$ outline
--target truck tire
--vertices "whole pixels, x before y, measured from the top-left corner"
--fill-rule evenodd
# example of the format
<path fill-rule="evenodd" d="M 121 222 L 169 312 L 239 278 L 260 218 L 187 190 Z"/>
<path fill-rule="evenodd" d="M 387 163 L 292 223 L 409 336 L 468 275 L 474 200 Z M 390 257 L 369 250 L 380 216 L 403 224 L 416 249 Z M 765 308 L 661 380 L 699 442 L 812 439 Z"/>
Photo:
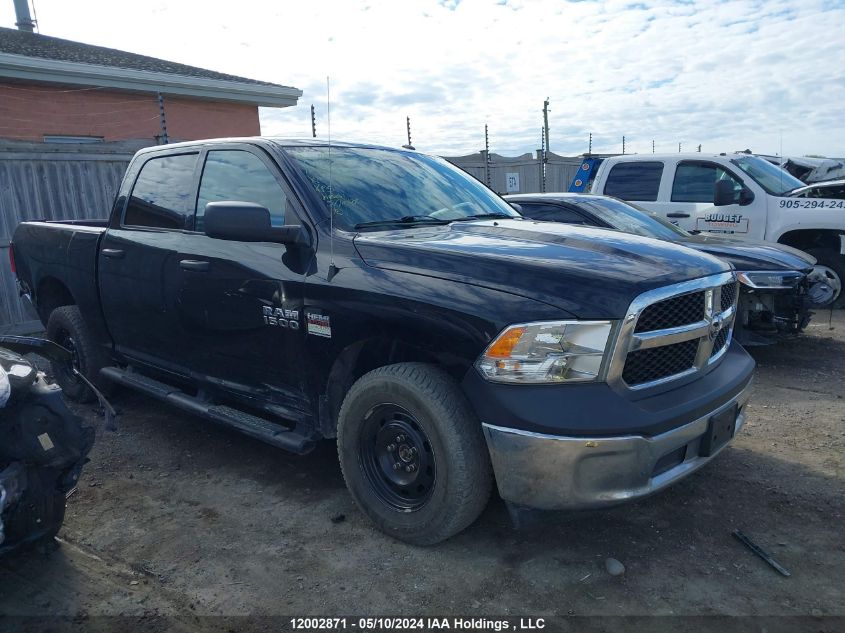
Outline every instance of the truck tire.
<path fill-rule="evenodd" d="M 835 292 L 833 299 L 829 302 L 825 304 L 816 304 L 815 307 L 838 308 L 845 306 L 845 292 L 843 292 L 843 283 L 845 283 L 845 256 L 832 249 L 811 249 L 806 252 L 817 259 L 817 263 L 811 275 L 821 275 L 825 277 L 833 288 Z"/>
<path fill-rule="evenodd" d="M 421 363 L 401 363 L 376 369 L 361 377 L 348 392 L 340 410 L 337 436 L 340 465 L 348 488 L 356 504 L 382 531 L 395 538 L 416 545 L 432 545 L 457 534 L 476 520 L 488 502 L 493 482 L 492 469 L 480 423 L 452 378 L 439 368 Z"/>
<path fill-rule="evenodd" d="M 56 308 L 50 315 L 46 329 L 47 338 L 70 350 L 74 356 L 72 364 L 80 373 L 99 388 L 101 383 L 98 372 L 109 363 L 107 357 L 97 344 L 84 320 L 78 307 L 73 305 Z M 69 399 L 83 404 L 95 400 L 95 393 L 73 373 L 71 367 L 65 364 L 52 362 L 52 370 L 56 381 Z"/>

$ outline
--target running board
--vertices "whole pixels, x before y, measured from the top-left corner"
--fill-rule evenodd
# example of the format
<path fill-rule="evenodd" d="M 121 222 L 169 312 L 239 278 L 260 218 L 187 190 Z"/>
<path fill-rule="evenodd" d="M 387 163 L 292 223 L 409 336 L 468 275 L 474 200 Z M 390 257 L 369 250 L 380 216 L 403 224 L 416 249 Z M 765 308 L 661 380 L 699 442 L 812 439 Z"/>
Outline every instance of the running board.
<path fill-rule="evenodd" d="M 221 424 L 232 427 L 250 436 L 275 446 L 297 454 L 309 453 L 315 446 L 315 439 L 261 418 L 228 406 L 213 404 L 189 395 L 175 387 L 132 371 L 123 370 L 116 367 L 106 367 L 101 370 L 102 376 L 116 383 L 140 392 L 194 414 Z"/>

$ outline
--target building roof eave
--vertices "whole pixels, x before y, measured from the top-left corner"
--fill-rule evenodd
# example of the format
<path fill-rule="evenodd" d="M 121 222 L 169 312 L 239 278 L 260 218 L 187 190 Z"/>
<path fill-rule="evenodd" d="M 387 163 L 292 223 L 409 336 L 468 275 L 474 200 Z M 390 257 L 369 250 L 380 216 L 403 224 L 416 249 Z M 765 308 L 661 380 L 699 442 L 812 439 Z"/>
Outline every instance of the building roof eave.
<path fill-rule="evenodd" d="M 201 78 L 177 74 L 137 70 L 47 59 L 4 53 L 0 53 L 0 78 L 11 78 L 19 80 L 87 86 L 153 93 L 160 92 L 165 95 L 233 102 L 268 107 L 284 107 L 296 105 L 303 92 L 296 88 L 270 84 L 257 84 L 215 79 Z"/>

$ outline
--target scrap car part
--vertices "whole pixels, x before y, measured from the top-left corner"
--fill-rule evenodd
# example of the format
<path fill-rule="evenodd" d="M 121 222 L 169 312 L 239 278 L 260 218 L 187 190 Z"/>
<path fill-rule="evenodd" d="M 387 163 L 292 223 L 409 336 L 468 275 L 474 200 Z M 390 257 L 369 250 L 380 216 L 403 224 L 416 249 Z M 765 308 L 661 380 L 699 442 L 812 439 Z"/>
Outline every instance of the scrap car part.
<path fill-rule="evenodd" d="M 43 351 L 61 356 L 63 350 L 51 348 L 47 341 L 20 339 L 10 341 L 4 337 L 6 348 L 0 347 L 0 392 L 8 384 L 8 395 L 0 406 L 0 554 L 16 549 L 25 544 L 51 537 L 58 531 L 64 519 L 66 494 L 75 487 L 94 440 L 94 429 L 84 425 L 82 419 L 65 406 L 60 387 L 48 382 L 45 375 L 18 352 Z"/>

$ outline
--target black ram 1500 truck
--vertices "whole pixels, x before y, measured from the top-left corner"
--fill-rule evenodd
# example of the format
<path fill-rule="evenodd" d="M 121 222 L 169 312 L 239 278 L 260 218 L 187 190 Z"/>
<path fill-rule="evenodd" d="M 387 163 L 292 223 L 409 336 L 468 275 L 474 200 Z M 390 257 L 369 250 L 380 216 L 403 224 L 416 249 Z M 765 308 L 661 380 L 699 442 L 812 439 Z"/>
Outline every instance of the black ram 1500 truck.
<path fill-rule="evenodd" d="M 722 261 L 674 244 L 622 233 L 527 220 L 480 183 L 442 160 L 413 152 L 370 146 L 254 138 L 184 143 L 141 150 L 130 163 L 108 221 L 80 223 L 27 222 L 16 229 L 12 249 L 21 291 L 32 300 L 52 339 L 73 351 L 78 370 L 98 384 L 118 383 L 297 453 L 305 453 L 321 438 L 337 438 L 342 473 L 357 504 L 385 533 L 416 544 L 437 543 L 470 525 L 486 505 L 494 480 L 502 497 L 512 505 L 547 509 L 601 507 L 653 493 L 707 463 L 743 425 L 754 363 L 731 336 L 738 290 L 734 272 Z M 56 367 L 64 393 L 81 400 L 91 391 L 70 372 Z"/>

